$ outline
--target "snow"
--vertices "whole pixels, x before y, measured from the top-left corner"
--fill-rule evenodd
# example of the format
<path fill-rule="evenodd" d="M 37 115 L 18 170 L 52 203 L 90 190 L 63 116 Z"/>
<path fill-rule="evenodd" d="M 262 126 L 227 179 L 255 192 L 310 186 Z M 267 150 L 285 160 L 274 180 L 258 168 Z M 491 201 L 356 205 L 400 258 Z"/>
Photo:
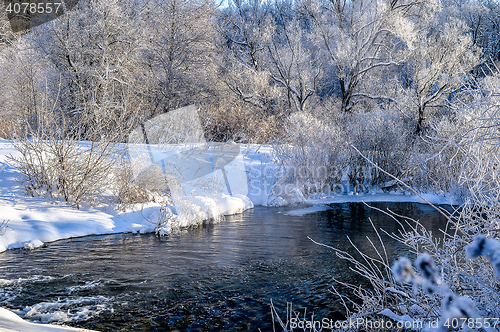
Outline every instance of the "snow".
<path fill-rule="evenodd" d="M 181 195 L 175 207 L 171 205 L 170 210 L 175 211 L 178 227 L 186 227 L 208 220 L 216 220 L 218 215 L 228 215 L 240 213 L 257 205 L 272 206 L 305 203 L 312 207 L 290 211 L 286 214 L 299 216 L 329 209 L 326 204 L 352 202 L 411 202 L 426 203 L 423 199 L 416 195 L 410 196 L 395 192 L 391 194 L 373 191 L 369 194 L 361 195 L 341 195 L 311 199 L 305 199 L 297 188 L 290 188 L 286 194 L 274 195 L 273 186 L 277 181 L 278 168 L 273 161 L 271 146 L 255 145 L 241 145 L 241 153 L 234 152 L 234 143 L 228 146 L 233 157 L 237 156 L 231 161 L 225 161 L 226 166 L 197 178 L 196 181 L 205 176 L 217 178 L 218 191 L 209 195 L 192 180 L 182 183 L 184 195 Z M 69 207 L 61 202 L 57 202 L 40 197 L 26 197 L 21 185 L 15 181 L 21 177 L 15 169 L 6 163 L 6 156 L 18 154 L 9 141 L 0 140 L 0 208 L 2 212 L 0 222 L 8 221 L 4 236 L 0 236 L 0 252 L 9 249 L 23 248 L 33 250 L 46 243 L 65 238 L 78 237 L 87 235 L 132 232 L 146 233 L 155 231 L 154 223 L 158 218 L 160 206 L 157 202 L 134 206 L 123 212 L 111 205 L 98 207 L 84 207 L 79 210 Z M 454 203 L 448 197 L 431 194 L 425 194 L 421 196 L 433 204 L 441 204 Z M 211 151 L 211 158 L 223 158 L 217 155 L 217 151 L 214 147 Z M 181 159 L 181 152 L 170 151 L 170 155 L 176 154 Z M 153 146 L 153 155 L 159 155 Z"/>
<path fill-rule="evenodd" d="M 154 222 L 157 218 L 160 205 L 156 203 L 151 203 L 132 207 L 125 212 L 117 210 L 115 206 L 85 207 L 78 210 L 65 205 L 64 203 L 51 201 L 42 197 L 26 197 L 21 185 L 15 181 L 20 178 L 20 174 L 6 163 L 6 156 L 11 154 L 16 156 L 17 152 L 8 141 L 2 140 L 0 144 L 0 208 L 2 212 L 0 219 L 0 225 L 3 220 L 9 221 L 4 235 L 0 237 L 0 252 L 10 249 L 22 248 L 29 249 L 35 249 L 44 243 L 66 238 L 97 234 L 103 234 L 127 232 L 138 232 L 143 233 L 154 232 L 155 228 L 150 221 Z M 218 214 L 227 215 L 239 213 L 253 207 L 253 203 L 247 196 L 239 194 L 229 195 L 225 193 L 220 193 L 211 197 L 193 195 L 190 199 L 191 203 L 195 203 L 197 212 L 190 211 L 197 216 L 186 214 L 186 203 L 176 212 L 183 219 L 179 226 L 184 227 L 194 225 L 194 218 L 198 222 L 208 219 L 215 219 Z M 229 178 L 234 184 L 235 180 L 228 171 Z"/>
<path fill-rule="evenodd" d="M 318 204 L 319 205 L 314 205 L 310 207 L 306 208 L 289 211 L 288 211 L 282 214 L 293 216 L 302 216 L 308 214 L 324 211 L 331 209 L 332 208 L 326 205 Z"/>
<path fill-rule="evenodd" d="M 418 322 L 413 320 L 409 315 L 403 315 L 401 316 L 394 313 L 394 312 L 389 309 L 383 309 L 383 310 L 378 313 L 378 314 L 383 315 L 395 321 L 403 323 L 402 326 L 408 327 L 412 330 L 413 330 L 417 331 L 418 329 L 414 327 L 418 326 Z"/>
<path fill-rule="evenodd" d="M 348 195 L 340 195 L 332 197 L 315 199 L 309 199 L 305 200 L 305 203 L 312 204 L 325 204 L 340 203 L 363 202 L 369 203 L 370 202 L 405 202 L 412 203 L 410 202 L 425 204 L 431 203 L 435 205 L 442 205 L 446 204 L 451 205 L 456 205 L 457 201 L 454 197 L 434 194 L 409 195 L 405 195 L 400 192 L 387 193 L 373 192 L 362 195 L 356 195 L 352 194 Z"/>
<path fill-rule="evenodd" d="M 234 196 L 230 196 L 222 194 L 218 204 L 219 208 L 223 211 L 225 215 L 231 215 L 241 213 L 246 210 L 255 207 L 253 203 L 247 196 L 236 194 Z"/>
<path fill-rule="evenodd" d="M 385 291 L 392 292 L 390 293 L 398 294 L 402 296 L 407 298 L 408 296 L 407 294 L 394 288 L 395 287 L 389 287 L 385 288 Z"/>
<path fill-rule="evenodd" d="M 0 308 L 0 332 L 21 332 L 28 331 L 45 332 L 74 331 L 72 332 L 81 331 L 92 331 L 90 330 L 60 326 L 45 324 L 38 324 L 25 321 L 18 315 L 4 308 Z"/>

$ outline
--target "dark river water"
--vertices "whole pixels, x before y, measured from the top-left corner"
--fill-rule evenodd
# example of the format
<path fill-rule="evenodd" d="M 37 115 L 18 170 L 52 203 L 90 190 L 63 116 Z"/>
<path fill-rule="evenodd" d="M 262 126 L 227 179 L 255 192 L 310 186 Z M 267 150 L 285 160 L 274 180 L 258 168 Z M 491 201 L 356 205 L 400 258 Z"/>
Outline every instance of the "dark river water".
<path fill-rule="evenodd" d="M 0 255 L 0 306 L 7 307 L 30 321 L 59 323 L 103 331 L 260 331 L 272 331 L 271 300 L 284 320 L 287 301 L 291 302 L 297 311 L 311 313 L 320 318 L 341 319 L 343 311 L 339 301 L 330 291 L 335 282 L 333 278 L 362 285 L 365 281 L 351 272 L 348 263 L 338 258 L 330 249 L 313 243 L 308 237 L 325 244 L 354 253 L 348 241 L 348 237 L 365 252 L 371 252 L 367 236 L 376 241 L 376 235 L 367 218 L 371 218 L 376 227 L 397 233 L 399 226 L 387 216 L 360 203 L 331 204 L 330 210 L 297 216 L 286 213 L 299 207 L 277 208 L 257 207 L 242 214 L 228 217 L 220 223 L 207 225 L 161 238 L 151 235 L 124 234 L 100 236 L 91 236 L 54 242 L 33 251 L 11 250 Z M 446 225 L 445 219 L 429 206 L 412 203 L 372 203 L 379 208 L 392 210 L 419 220 L 437 235 Z M 401 255 L 408 255 L 406 248 L 384 236 L 386 248 L 392 260 Z"/>

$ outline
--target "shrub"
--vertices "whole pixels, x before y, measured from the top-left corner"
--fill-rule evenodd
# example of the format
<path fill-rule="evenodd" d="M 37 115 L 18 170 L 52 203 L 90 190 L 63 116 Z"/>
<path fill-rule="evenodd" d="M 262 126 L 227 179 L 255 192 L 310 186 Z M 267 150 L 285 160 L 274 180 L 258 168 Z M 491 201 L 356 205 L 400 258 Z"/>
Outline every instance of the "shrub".
<path fill-rule="evenodd" d="M 63 199 L 71 205 L 79 208 L 82 203 L 98 204 L 109 191 L 114 181 L 115 161 L 123 154 L 122 147 L 117 141 L 117 136 L 113 133 L 107 136 L 101 135 L 94 141 L 79 141 L 66 127 L 66 119 L 63 113 L 45 109 L 40 109 L 36 114 L 22 122 L 22 129 L 19 134 L 15 136 L 13 145 L 19 152 L 19 156 L 9 156 L 9 162 L 20 171 L 23 176 L 20 181 L 26 190 L 28 194 L 46 196 L 56 199 Z"/>

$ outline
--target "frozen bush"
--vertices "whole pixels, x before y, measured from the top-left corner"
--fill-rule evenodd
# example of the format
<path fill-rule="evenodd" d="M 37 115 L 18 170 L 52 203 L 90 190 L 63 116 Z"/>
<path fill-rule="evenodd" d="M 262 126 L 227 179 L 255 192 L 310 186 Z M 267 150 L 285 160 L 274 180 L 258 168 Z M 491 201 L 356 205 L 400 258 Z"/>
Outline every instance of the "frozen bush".
<path fill-rule="evenodd" d="M 500 243 L 498 240 L 485 238 L 487 237 L 483 235 L 477 235 L 471 244 L 467 246 L 466 254 L 469 259 L 475 259 L 481 256 L 485 256 L 493 267 L 495 273 L 497 277 L 500 277 Z"/>
<path fill-rule="evenodd" d="M 399 177 L 410 179 L 414 176 L 416 169 L 412 161 L 412 155 L 415 151 L 411 128 L 405 119 L 399 114 L 391 111 L 374 109 L 370 111 L 349 113 L 321 112 L 297 112 L 290 115 L 285 121 L 282 137 L 274 143 L 275 157 L 284 175 L 282 181 L 286 183 L 295 183 L 305 196 L 328 194 L 353 191 L 357 194 L 357 187 L 361 185 L 365 188 L 382 185 L 392 179 L 381 173 L 362 157 L 353 147 L 357 149 L 369 160 Z M 349 187 L 344 183 L 350 183 Z"/>
<path fill-rule="evenodd" d="M 414 271 L 409 260 L 405 258 L 401 258 L 394 264 L 392 269 L 395 279 L 401 282 L 411 283 L 414 287 L 421 286 L 423 291 L 430 297 L 442 297 L 440 310 L 435 313 L 441 312 L 439 323 L 439 330 L 444 331 L 449 331 L 453 330 L 454 322 L 462 322 L 461 319 L 476 319 L 478 316 L 474 307 L 474 304 L 470 298 L 466 296 L 458 296 L 449 289 L 446 284 L 441 284 L 439 276 L 434 266 L 434 262 L 429 254 L 423 253 L 418 256 L 415 263 L 421 273 L 418 276 Z M 428 326 L 430 331 L 430 325 L 427 320 L 422 326 Z M 422 316 L 417 319 L 424 319 Z"/>
<path fill-rule="evenodd" d="M 79 208 L 82 203 L 99 204 L 106 197 L 110 195 L 115 181 L 116 162 L 123 154 L 123 146 L 119 142 L 122 128 L 117 128 L 115 132 L 104 133 L 99 127 L 87 129 L 87 135 L 96 139 L 83 141 L 66 127 L 69 121 L 62 112 L 51 109 L 40 107 L 32 117 L 22 121 L 22 129 L 14 138 L 13 145 L 19 152 L 19 156 L 11 156 L 7 159 L 23 176 L 20 181 L 28 194 L 44 196 L 54 199 L 62 199 L 71 205 Z"/>
<path fill-rule="evenodd" d="M 124 209 L 131 205 L 139 203 L 145 203 L 155 201 L 159 203 L 170 196 L 170 191 L 166 184 L 165 175 L 156 164 L 147 168 L 136 177 L 134 177 L 133 170 L 128 160 L 119 159 L 122 160 L 116 166 L 114 170 L 114 177 L 115 181 L 113 185 L 113 193 L 118 204 L 119 209 Z"/>
<path fill-rule="evenodd" d="M 464 206 L 448 216 L 448 224 L 441 234 L 432 234 L 417 221 L 385 211 L 381 211 L 391 216 L 401 227 L 400 234 L 389 234 L 393 239 L 406 245 L 412 253 L 420 253 L 415 261 L 415 269 L 408 258 L 399 258 L 391 267 L 392 274 L 372 272 L 381 271 L 388 263 L 383 254 L 379 254 L 378 259 L 369 257 L 361 252 L 362 260 L 355 259 L 344 252 L 340 257 L 353 263 L 353 269 L 370 282 L 371 289 L 362 289 L 358 286 L 336 281 L 342 285 L 347 285 L 361 303 L 347 310 L 349 317 L 367 316 L 376 319 L 376 315 L 383 315 L 394 320 L 424 321 L 424 328 L 432 321 L 439 320 L 439 331 L 453 331 L 450 325 L 454 320 L 459 322 L 480 319 L 486 320 L 497 318 L 500 313 L 498 306 L 500 302 L 499 282 L 500 268 L 500 242 L 494 238 L 498 232 L 498 219 L 489 214 L 490 218 L 486 218 L 485 208 L 479 210 Z M 476 259 L 481 256 L 487 259 Z M 341 298 L 345 296 L 337 293 Z M 340 250 L 335 249 L 338 255 Z"/>
<path fill-rule="evenodd" d="M 413 176 L 411 164 L 408 163 L 411 159 L 413 140 L 411 136 L 411 127 L 406 119 L 401 115 L 394 111 L 375 109 L 365 112 L 361 112 L 346 116 L 345 122 L 346 134 L 350 139 L 350 144 L 357 148 L 363 155 L 380 167 L 392 174 L 400 178 L 407 178 Z M 361 166 L 365 171 L 367 180 L 369 185 L 379 185 L 391 179 L 385 175 L 372 170 L 363 158 L 358 153 L 351 149 L 349 152 L 350 158 L 349 163 L 353 166 Z"/>
<path fill-rule="evenodd" d="M 55 199 L 62 198 L 71 205 L 79 207 L 82 202 L 86 202 L 97 205 L 112 183 L 114 153 L 110 143 L 98 142 L 79 143 L 73 140 L 42 140 L 30 138 L 32 139 L 15 140 L 14 146 L 20 153 L 20 157 L 10 157 L 10 161 L 23 175 L 21 183 L 29 194 L 42 196 L 46 194 Z"/>
<path fill-rule="evenodd" d="M 284 125 L 284 137 L 276 141 L 273 146 L 276 160 L 280 169 L 278 183 L 281 186 L 291 183 L 301 190 L 306 198 L 315 193 L 322 193 L 326 190 L 330 190 L 331 175 L 335 161 L 341 159 L 342 154 L 347 145 L 343 140 L 339 131 L 333 126 L 309 113 L 303 112 L 296 112 L 289 116 Z"/>
<path fill-rule="evenodd" d="M 205 137 L 208 141 L 219 142 L 233 141 L 243 143 L 257 143 L 264 144 L 269 142 L 276 138 L 282 129 L 282 116 L 279 114 L 271 114 L 261 109 L 232 98 L 227 94 L 222 98 L 213 100 L 206 104 L 201 104 L 199 112 L 205 133 Z"/>
<path fill-rule="evenodd" d="M 172 225 L 176 220 L 177 216 L 173 214 L 173 213 L 168 206 L 162 205 L 159 211 L 158 219 L 156 224 L 155 231 L 157 235 L 161 237 L 170 233 L 172 229 Z"/>
<path fill-rule="evenodd" d="M 397 282 L 402 282 L 409 283 L 413 282 L 413 281 L 415 277 L 415 272 L 412 265 L 410 260 L 406 258 L 403 257 L 396 261 L 393 266 L 392 269 L 394 277 Z"/>
<path fill-rule="evenodd" d="M 451 105 L 452 111 L 447 116 L 435 120 L 432 124 L 432 131 L 427 139 L 432 147 L 432 154 L 428 159 L 428 165 L 432 165 L 427 173 L 429 178 L 434 178 L 434 182 L 448 182 L 450 187 L 455 189 L 456 195 L 464 200 L 468 200 L 474 205 L 490 207 L 498 202 L 500 197 L 499 154 L 498 128 L 500 113 L 500 96 L 499 92 L 500 80 L 500 74 L 497 69 L 493 69 L 491 75 L 471 81 L 463 81 L 461 89 L 457 92 Z"/>

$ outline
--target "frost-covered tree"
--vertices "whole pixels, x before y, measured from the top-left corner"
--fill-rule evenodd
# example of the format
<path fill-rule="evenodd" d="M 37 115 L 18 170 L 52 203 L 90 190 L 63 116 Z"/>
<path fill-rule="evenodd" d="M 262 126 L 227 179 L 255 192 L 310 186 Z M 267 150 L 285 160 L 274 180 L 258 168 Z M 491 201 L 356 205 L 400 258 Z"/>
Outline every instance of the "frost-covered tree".
<path fill-rule="evenodd" d="M 272 16 L 272 5 L 265 1 L 247 1 L 237 0 L 219 13 L 218 26 L 220 37 L 218 44 L 218 66 L 221 73 L 220 77 L 227 87 L 237 98 L 250 106 L 271 113 L 278 91 L 269 85 L 270 81 L 269 73 L 266 69 L 266 62 L 269 43 L 275 32 L 275 28 Z"/>
<path fill-rule="evenodd" d="M 463 1 L 443 1 L 443 12 L 447 18 L 453 17 L 464 22 L 469 27 L 473 46 L 479 47 L 483 50 L 486 61 L 500 61 L 500 4 L 496 1 L 479 1 L 465 0 Z"/>
<path fill-rule="evenodd" d="M 213 1 L 156 0 L 148 3 L 146 16 L 148 20 L 144 25 L 145 32 L 144 37 L 146 41 L 142 48 L 142 52 L 146 75 L 150 83 L 149 95 L 151 111 L 156 112 L 163 112 L 174 109 L 183 105 L 198 102 L 211 93 L 212 60 L 214 51 L 215 23 L 214 19 L 216 7 Z"/>
<path fill-rule="evenodd" d="M 0 3 L 0 58 L 3 50 L 8 46 L 12 45 L 13 39 L 14 41 L 15 36 L 12 31 L 8 19 L 7 15 L 7 11 L 4 10 L 4 2 Z"/>
<path fill-rule="evenodd" d="M 142 29 L 139 21 L 141 16 L 133 2 L 117 0 L 110 1 L 90 0 L 80 2 L 76 8 L 59 19 L 42 26 L 33 32 L 34 38 L 32 47 L 45 59 L 49 62 L 52 68 L 46 72 L 47 89 L 53 96 L 57 96 L 58 106 L 66 115 L 68 121 L 73 121 L 74 125 L 68 126 L 75 136 L 94 140 L 111 132 L 124 129 L 130 118 L 141 110 L 143 86 L 139 54 L 142 38 Z M 59 90 L 59 80 L 63 88 Z"/>
<path fill-rule="evenodd" d="M 0 58 L 0 88 L 2 92 L 0 94 L 0 121 L 11 122 L 0 130 L 8 131 L 2 134 L 8 135 L 8 132 L 18 126 L 20 121 L 36 117 L 37 108 L 42 102 L 42 91 L 40 82 L 43 80 L 45 71 L 48 64 L 33 47 L 33 39 L 29 36 L 25 36 L 17 40 L 11 45 L 3 50 L 3 54 Z"/>
<path fill-rule="evenodd" d="M 227 56 L 224 62 L 225 72 L 224 79 L 230 90 L 242 100 L 254 106 L 265 110 L 270 113 L 274 113 L 278 110 L 282 112 L 304 111 L 308 102 L 315 94 L 321 78 L 322 70 L 321 59 L 316 57 L 317 49 L 313 43 L 312 32 L 308 27 L 308 21 L 299 15 L 298 10 L 294 4 L 285 2 L 277 2 L 273 4 L 256 1 L 235 1 L 234 5 L 222 13 L 220 20 L 220 29 L 222 33 L 221 46 Z"/>
<path fill-rule="evenodd" d="M 436 5 L 432 2 L 418 1 L 352 1 L 334 0 L 330 1 L 314 1 L 304 2 L 304 10 L 312 19 L 316 27 L 318 42 L 322 47 L 327 64 L 335 70 L 331 78 L 330 85 L 338 87 L 341 103 L 341 110 L 348 113 L 362 98 L 379 99 L 391 99 L 390 96 L 375 95 L 361 87 L 365 81 L 373 79 L 373 75 L 383 69 L 402 64 L 408 57 L 408 49 L 411 48 L 416 34 L 414 20 L 421 16 L 422 8 L 430 7 L 429 11 Z"/>
<path fill-rule="evenodd" d="M 295 17 L 287 17 L 287 7 L 278 4 L 277 9 L 277 17 L 280 23 L 277 28 L 273 37 L 267 46 L 269 57 L 269 61 L 268 69 L 273 82 L 285 89 L 286 93 L 288 109 L 303 112 L 306 110 L 306 104 L 310 98 L 316 94 L 316 90 L 320 82 L 323 70 L 322 66 L 321 59 L 315 56 L 317 52 L 315 45 L 311 42 L 312 36 L 305 26 L 306 22 Z"/>
<path fill-rule="evenodd" d="M 428 26 L 419 37 L 411 62 L 412 67 L 412 77 L 411 88 L 418 115 L 417 120 L 416 133 L 420 135 L 430 108 L 445 107 L 449 93 L 459 88 L 462 84 L 459 77 L 468 75 L 469 71 L 479 63 L 478 51 L 474 49 L 472 37 L 467 26 L 462 22 L 454 19 L 439 26 L 435 25 Z"/>

